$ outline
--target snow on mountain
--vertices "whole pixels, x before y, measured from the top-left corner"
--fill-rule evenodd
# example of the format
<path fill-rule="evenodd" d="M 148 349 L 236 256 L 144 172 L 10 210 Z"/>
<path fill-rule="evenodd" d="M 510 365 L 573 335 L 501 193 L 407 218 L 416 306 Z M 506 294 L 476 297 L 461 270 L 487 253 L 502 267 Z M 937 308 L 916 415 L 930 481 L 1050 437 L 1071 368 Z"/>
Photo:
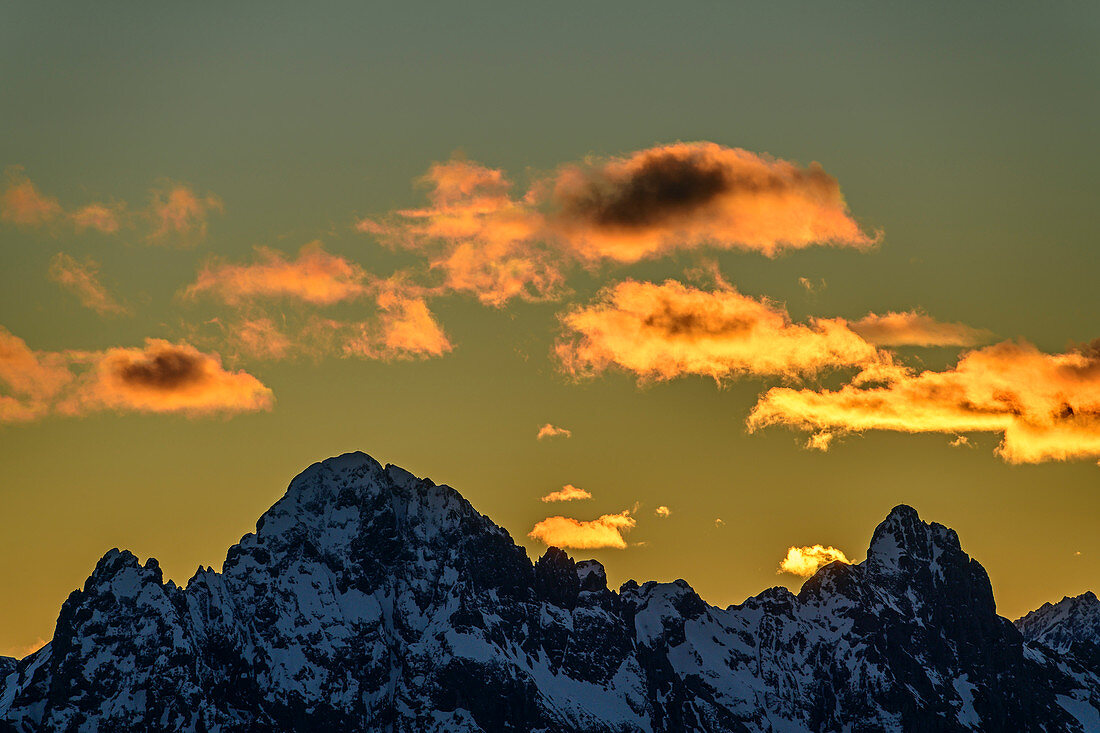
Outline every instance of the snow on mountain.
<path fill-rule="evenodd" d="M 1040 644 L 1053 651 L 1063 655 L 1071 655 L 1084 662 L 1089 663 L 1093 669 L 1100 668 L 1100 601 L 1094 593 L 1090 591 L 1075 597 L 1066 597 L 1054 604 L 1047 603 L 1014 622 L 1028 642 Z"/>
<path fill-rule="evenodd" d="M 865 563 L 831 563 L 807 581 L 797 595 L 776 587 L 725 610 L 707 604 L 685 583 L 628 582 L 617 592 L 608 589 L 604 567 L 551 548 L 537 562 L 455 491 L 356 452 L 313 465 L 294 480 L 286 493 L 228 553 L 221 572 L 201 567 L 184 589 L 164 581 L 155 559 L 142 564 L 129 552 L 110 550 L 83 586 L 63 604 L 52 643 L 14 664 L 0 659 L 0 730 L 220 731 L 371 730 L 398 731 L 645 731 L 970 730 L 1100 731 L 1100 664 L 1086 653 L 1097 640 L 1095 595 L 1046 606 L 1013 625 L 997 615 L 988 576 L 961 548 L 956 533 L 940 525 L 923 523 L 911 507 L 897 506 L 875 532 Z"/>

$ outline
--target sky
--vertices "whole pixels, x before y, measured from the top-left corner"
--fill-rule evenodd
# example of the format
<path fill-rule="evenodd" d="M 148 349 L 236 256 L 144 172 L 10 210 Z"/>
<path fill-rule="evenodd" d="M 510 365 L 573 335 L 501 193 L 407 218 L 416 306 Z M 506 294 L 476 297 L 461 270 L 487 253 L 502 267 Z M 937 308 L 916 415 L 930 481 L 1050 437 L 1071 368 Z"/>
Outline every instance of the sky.
<path fill-rule="evenodd" d="M 550 542 L 605 563 L 611 582 L 686 579 L 708 602 L 727 606 L 778 583 L 794 589 L 824 561 L 862 561 L 874 526 L 899 502 L 959 532 L 964 549 L 986 567 L 1005 617 L 1100 586 L 1100 305 L 1097 202 L 1100 8 L 1090 4 L 632 3 L 133 4 L 9 3 L 0 34 L 0 476 L 0 654 L 22 656 L 51 637 L 60 605 L 112 546 L 156 559 L 182 585 L 200 565 L 216 566 L 305 466 L 353 449 L 454 487 L 537 557 Z"/>

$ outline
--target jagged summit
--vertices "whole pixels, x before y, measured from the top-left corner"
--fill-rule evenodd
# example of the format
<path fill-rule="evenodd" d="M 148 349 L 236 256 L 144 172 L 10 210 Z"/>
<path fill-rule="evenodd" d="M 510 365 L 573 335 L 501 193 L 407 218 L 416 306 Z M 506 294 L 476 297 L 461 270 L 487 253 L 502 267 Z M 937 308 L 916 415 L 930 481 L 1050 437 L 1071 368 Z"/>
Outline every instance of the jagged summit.
<path fill-rule="evenodd" d="M 951 553 L 962 552 L 957 534 L 953 530 L 936 523 L 927 523 L 921 520 L 914 507 L 902 504 L 893 508 L 884 521 L 880 523 L 873 534 L 867 555 L 869 567 L 883 573 L 904 572 L 909 565 L 933 563 L 943 552 Z"/>
<path fill-rule="evenodd" d="M 776 587 L 725 610 L 709 605 L 686 583 L 628 582 L 617 592 L 608 589 L 603 566 L 550 547 L 535 563 L 509 536 L 455 491 L 356 452 L 315 463 L 292 481 L 286 493 L 228 553 L 221 572 L 201 568 L 184 589 L 164 581 L 157 563 L 114 548 L 102 558 L 83 587 L 64 602 L 52 642 L 19 662 L 0 659 L 0 731 L 77 730 L 234 732 L 318 730 L 455 731 L 565 731 L 992 730 L 1084 731 L 1100 725 L 1100 659 L 1093 658 L 1095 596 L 1088 594 L 1043 607 L 1014 626 L 995 613 L 988 577 L 948 527 L 923 522 L 912 507 L 897 506 L 876 529 L 865 563 L 826 565 L 795 594 Z"/>
<path fill-rule="evenodd" d="M 1014 622 L 1026 639 L 1059 653 L 1100 666 L 1100 600 L 1091 590 L 1075 597 L 1065 597 L 1057 603 L 1046 603 L 1038 609 L 1027 614 Z"/>

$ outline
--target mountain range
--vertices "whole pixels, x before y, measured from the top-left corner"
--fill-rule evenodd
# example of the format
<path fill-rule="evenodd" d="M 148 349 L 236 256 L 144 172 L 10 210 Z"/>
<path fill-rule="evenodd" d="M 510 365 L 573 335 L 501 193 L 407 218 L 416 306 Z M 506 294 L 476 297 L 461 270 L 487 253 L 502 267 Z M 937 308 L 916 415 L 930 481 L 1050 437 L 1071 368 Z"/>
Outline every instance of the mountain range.
<path fill-rule="evenodd" d="M 544 733 L 575 731 L 1100 731 L 1100 602 L 1092 592 L 1044 606 L 1014 623 L 998 615 L 988 575 L 963 549 L 953 529 L 922 521 L 913 507 L 897 506 L 876 529 L 863 563 L 830 563 L 806 581 L 797 594 L 776 586 L 727 609 L 709 605 L 683 580 L 608 587 L 603 566 L 551 547 L 534 563 L 509 535 L 453 490 L 355 452 L 315 464 L 294 479 L 286 493 L 228 553 L 221 571 L 201 567 L 183 588 L 163 579 L 158 563 L 113 548 L 103 556 L 84 585 L 63 603 L 51 642 L 22 660 L 0 658 L 0 731 L 538 731 Z"/>

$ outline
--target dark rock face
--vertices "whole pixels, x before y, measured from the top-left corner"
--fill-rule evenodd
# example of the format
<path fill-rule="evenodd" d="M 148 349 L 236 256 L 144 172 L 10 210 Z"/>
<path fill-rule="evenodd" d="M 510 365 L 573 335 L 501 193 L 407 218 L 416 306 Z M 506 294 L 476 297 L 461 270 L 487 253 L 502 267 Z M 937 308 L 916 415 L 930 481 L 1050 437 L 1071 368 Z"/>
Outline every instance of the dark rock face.
<path fill-rule="evenodd" d="M 864 564 L 830 564 L 805 583 L 798 596 L 776 587 L 727 610 L 707 605 L 685 582 L 628 584 L 613 593 L 598 562 L 576 561 L 552 547 L 534 564 L 504 531 L 476 512 L 458 493 L 356 453 L 315 464 L 294 480 L 287 493 L 228 554 L 221 573 L 201 568 L 183 589 L 164 581 L 156 564 L 113 549 L 63 605 L 52 643 L 19 662 L 0 657 L 0 731 L 243 731 L 349 730 L 418 731 L 953 731 L 958 730 L 1079 731 L 1100 729 L 1100 666 L 1096 658 L 1100 605 L 1091 594 L 1044 607 L 1013 625 L 996 614 L 989 580 L 981 566 L 963 553 L 953 530 L 922 522 L 911 507 L 897 507 L 877 529 Z"/>

